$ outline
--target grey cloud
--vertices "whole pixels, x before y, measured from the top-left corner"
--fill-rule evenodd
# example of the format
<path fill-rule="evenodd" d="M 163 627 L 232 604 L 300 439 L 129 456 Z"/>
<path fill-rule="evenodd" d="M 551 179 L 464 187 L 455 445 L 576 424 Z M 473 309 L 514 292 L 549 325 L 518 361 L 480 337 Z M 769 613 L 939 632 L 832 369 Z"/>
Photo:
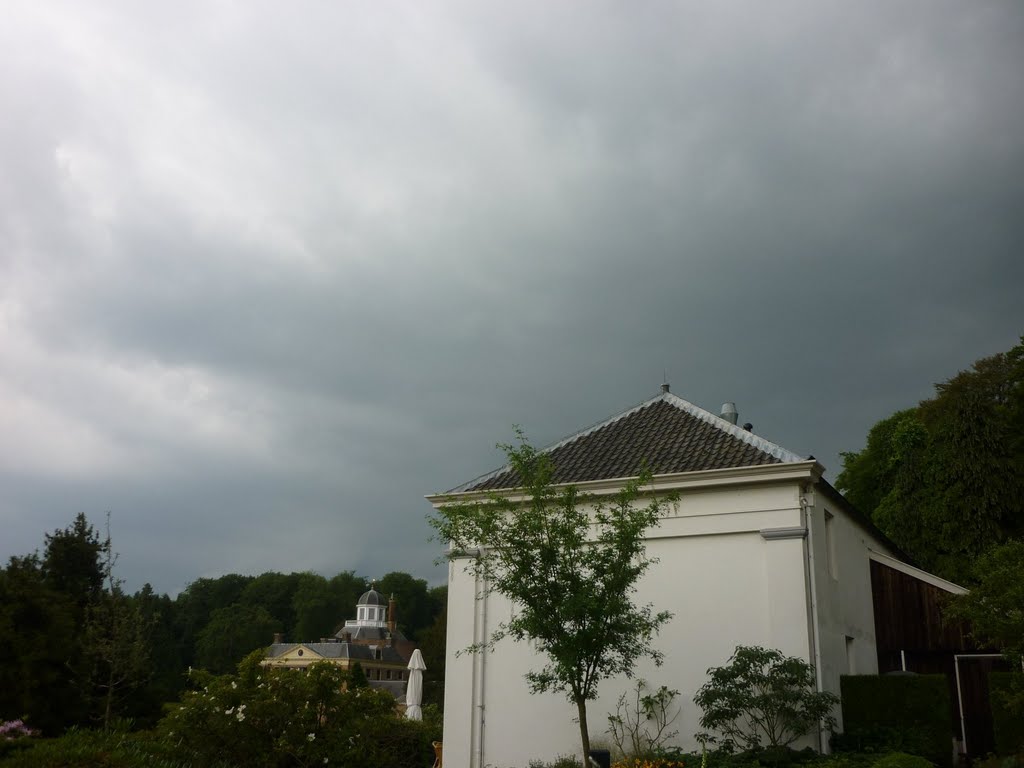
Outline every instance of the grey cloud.
<path fill-rule="evenodd" d="M 191 579 L 230 571 L 355 569 L 371 575 L 402 568 L 439 582 L 421 495 L 452 486 L 501 463 L 494 445 L 520 423 L 539 444 L 552 441 L 650 396 L 667 370 L 674 392 L 712 410 L 728 399 L 767 437 L 839 470 L 839 451 L 859 448 L 871 423 L 930 394 L 930 386 L 980 357 L 1013 346 L 1024 325 L 1019 303 L 1024 97 L 1019 77 L 1024 16 L 1015 6 L 782 4 L 766 9 L 741 3 L 559 6 L 526 3 L 500 9 L 455 1 L 438 6 L 299 6 L 284 14 L 271 5 L 22 9 L 0 37 L 0 107 L 19 118 L 0 127 L 0 427 L 0 520 L 8 531 L 0 557 L 27 551 L 81 510 L 97 521 L 110 508 L 128 584 L 176 591 Z"/>

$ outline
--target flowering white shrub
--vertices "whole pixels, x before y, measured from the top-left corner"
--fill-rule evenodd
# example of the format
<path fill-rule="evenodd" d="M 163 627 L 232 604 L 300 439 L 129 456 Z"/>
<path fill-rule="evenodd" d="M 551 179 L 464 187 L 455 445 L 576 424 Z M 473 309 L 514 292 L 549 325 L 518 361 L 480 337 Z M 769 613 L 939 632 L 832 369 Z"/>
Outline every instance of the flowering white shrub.
<path fill-rule="evenodd" d="M 329 661 L 311 665 L 304 672 L 260 667 L 261 653 L 257 652 L 241 663 L 238 674 L 216 677 L 197 670 L 189 675 L 195 687 L 161 722 L 161 733 L 197 766 L 221 763 L 251 766 L 303 766 L 328 764 L 390 766 L 413 766 L 433 763 L 430 742 L 441 734 L 429 733 L 423 724 L 404 720 L 396 710 L 394 698 L 388 692 L 371 688 L 345 689 L 349 675 Z"/>

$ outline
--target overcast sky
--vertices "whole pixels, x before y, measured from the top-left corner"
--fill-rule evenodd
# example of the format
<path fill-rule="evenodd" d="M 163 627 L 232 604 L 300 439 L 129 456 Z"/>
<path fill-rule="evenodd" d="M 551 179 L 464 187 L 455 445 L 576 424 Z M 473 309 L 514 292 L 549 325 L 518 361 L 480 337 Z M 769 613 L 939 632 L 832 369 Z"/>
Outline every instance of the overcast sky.
<path fill-rule="evenodd" d="M 823 462 L 834 480 L 841 451 L 859 449 L 872 423 L 931 394 L 934 383 L 1018 341 L 1024 323 L 1024 5 L 1018 2 L 540 2 L 18 2 L 0 1 L 0 559 L 29 552 L 82 511 L 99 527 L 109 509 L 126 586 L 175 593 L 196 578 L 233 572 L 354 570 L 370 577 L 401 569 L 440 584 L 423 495 L 448 489 L 502 463 L 495 446 L 521 425 L 535 443 L 546 444 L 655 395 L 666 374 L 674 393 L 715 412 L 730 399 L 760 435 Z"/>

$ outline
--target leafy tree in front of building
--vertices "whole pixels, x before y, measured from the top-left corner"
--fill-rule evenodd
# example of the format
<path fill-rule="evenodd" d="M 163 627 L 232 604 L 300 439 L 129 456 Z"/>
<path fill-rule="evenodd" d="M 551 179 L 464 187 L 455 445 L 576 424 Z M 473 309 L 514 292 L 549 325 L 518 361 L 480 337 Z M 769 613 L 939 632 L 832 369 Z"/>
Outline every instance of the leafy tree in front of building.
<path fill-rule="evenodd" d="M 486 593 L 499 593 L 516 604 L 515 614 L 499 626 L 483 644 L 470 648 L 478 652 L 505 638 L 535 641 L 548 660 L 542 668 L 527 672 L 526 679 L 533 692 L 559 691 L 576 706 L 584 764 L 589 759 L 590 743 L 586 703 L 596 697 L 601 680 L 630 673 L 639 658 L 649 657 L 659 664 L 663 655 L 653 647 L 653 637 L 671 614 L 654 611 L 651 605 L 636 605 L 630 600 L 638 580 L 653 561 L 645 554 L 645 532 L 658 524 L 663 504 L 656 497 L 639 506 L 641 481 L 631 482 L 608 502 L 583 495 L 573 486 L 553 486 L 551 457 L 532 448 L 520 434 L 520 446 L 502 446 L 520 479 L 523 501 L 492 494 L 478 501 L 454 501 L 441 507 L 431 521 L 440 540 L 450 543 L 452 556 L 472 549 L 476 555 L 466 559 L 466 569 L 480 578 Z"/>

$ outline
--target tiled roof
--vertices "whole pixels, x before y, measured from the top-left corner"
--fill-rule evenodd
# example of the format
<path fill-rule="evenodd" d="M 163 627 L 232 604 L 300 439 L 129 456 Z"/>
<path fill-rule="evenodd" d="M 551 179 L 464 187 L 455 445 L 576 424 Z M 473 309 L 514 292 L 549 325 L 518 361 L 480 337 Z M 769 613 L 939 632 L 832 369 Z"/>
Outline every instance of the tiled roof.
<path fill-rule="evenodd" d="M 668 392 L 663 393 L 633 408 L 572 436 L 546 449 L 554 464 L 554 483 L 571 483 L 636 476 L 645 468 L 655 475 L 805 461 L 804 458 L 739 427 Z M 514 470 L 507 466 L 453 489 L 449 492 L 481 491 L 516 487 L 521 484 Z"/>
<path fill-rule="evenodd" d="M 277 658 L 300 646 L 310 649 L 325 659 L 346 659 L 374 661 L 373 649 L 369 646 L 342 642 L 318 643 L 292 643 L 272 644 L 267 650 L 267 658 Z M 393 646 L 379 647 L 381 658 L 376 660 L 394 664 L 403 664 L 407 663 Z"/>
<path fill-rule="evenodd" d="M 357 626 L 345 625 L 335 634 L 335 638 L 342 639 L 345 634 L 349 634 L 352 640 L 357 641 L 385 640 L 390 630 L 385 628 L 369 626 Z M 396 628 L 391 634 L 392 638 L 394 642 L 404 641 L 407 639 L 400 629 Z"/>

